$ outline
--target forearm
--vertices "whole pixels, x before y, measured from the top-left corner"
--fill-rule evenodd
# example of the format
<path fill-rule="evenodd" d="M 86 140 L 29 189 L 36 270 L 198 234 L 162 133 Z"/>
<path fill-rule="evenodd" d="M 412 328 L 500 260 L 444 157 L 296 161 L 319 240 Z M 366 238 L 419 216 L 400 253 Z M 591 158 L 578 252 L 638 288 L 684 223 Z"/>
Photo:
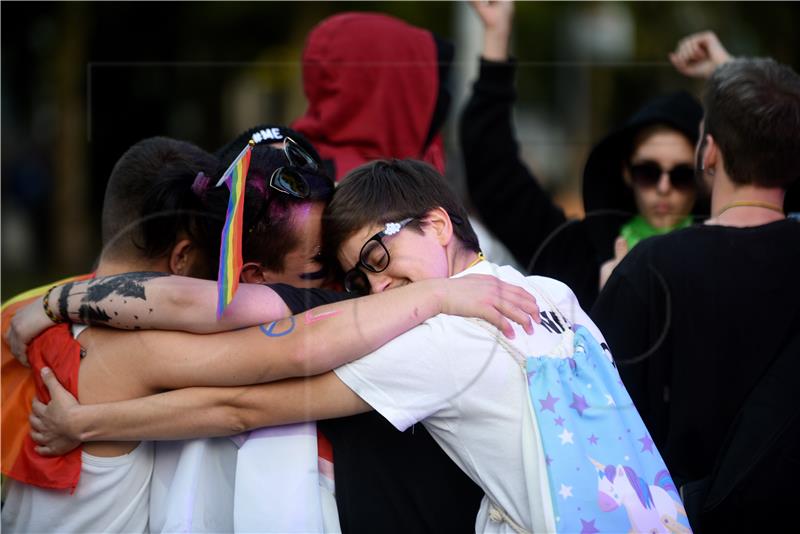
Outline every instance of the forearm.
<path fill-rule="evenodd" d="M 496 61 L 507 61 L 509 58 L 509 43 L 511 31 L 510 21 L 505 24 L 501 24 L 496 27 L 490 28 L 486 28 L 484 32 L 482 56 L 487 60 Z"/>
<path fill-rule="evenodd" d="M 246 387 L 233 388 L 187 388 L 136 399 L 118 402 L 75 406 L 67 416 L 69 435 L 78 441 L 170 440 L 231 435 L 247 430 L 239 422 L 243 419 L 231 408 L 237 396 L 242 394 Z"/>
<path fill-rule="evenodd" d="M 139 345 L 128 345 L 141 361 L 141 366 L 137 368 L 144 382 L 157 390 L 175 389 L 196 386 L 233 386 L 263 383 L 294 377 L 315 375 L 332 369 L 375 350 L 390 340 L 440 312 L 446 289 L 447 278 L 420 282 L 382 293 L 322 306 L 283 320 L 237 331 L 201 336 L 176 332 L 142 332 L 138 334 Z"/>
<path fill-rule="evenodd" d="M 51 308 L 57 310 L 59 315 L 74 322 L 125 329 L 154 329 L 186 331 L 196 333 L 214 333 L 249 326 L 288 316 L 289 310 L 277 294 L 268 287 L 251 284 L 241 284 L 234 300 L 219 321 L 216 316 L 217 284 L 212 281 L 155 273 L 126 273 L 65 285 L 53 290 L 51 297 Z"/>
<path fill-rule="evenodd" d="M 232 435 L 255 428 L 350 415 L 366 411 L 370 408 L 331 373 L 324 375 L 307 379 L 292 379 L 274 383 L 243 387 L 217 388 L 187 388 L 127 401 L 74 407 L 64 420 L 69 421 L 71 436 L 80 441 L 172 440 Z"/>
<path fill-rule="evenodd" d="M 328 371 L 372 352 L 396 337 L 441 312 L 447 289 L 445 279 L 418 282 L 393 290 L 316 308 L 294 318 L 295 332 L 285 340 L 291 345 L 287 351 L 290 356 L 290 376 L 309 376 Z"/>
<path fill-rule="evenodd" d="M 566 220 L 560 208 L 554 204 L 522 159 L 513 124 L 512 109 L 516 96 L 514 88 L 514 64 L 482 60 L 480 70 L 480 76 L 474 85 L 473 94 L 462 115 L 460 123 L 460 139 L 465 161 L 465 170 L 470 197 L 490 230 L 501 239 L 520 263 L 526 266 L 543 240 Z"/>

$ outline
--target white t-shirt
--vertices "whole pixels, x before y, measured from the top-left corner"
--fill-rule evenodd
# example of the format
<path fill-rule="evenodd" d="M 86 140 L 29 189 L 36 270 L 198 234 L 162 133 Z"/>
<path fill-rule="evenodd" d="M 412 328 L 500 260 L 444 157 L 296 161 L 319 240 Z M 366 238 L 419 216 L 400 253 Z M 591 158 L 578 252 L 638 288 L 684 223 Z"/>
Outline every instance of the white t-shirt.
<path fill-rule="evenodd" d="M 534 421 L 530 416 L 526 376 L 517 361 L 501 348 L 491 332 L 473 320 L 441 314 L 400 336 L 370 355 L 334 370 L 343 382 L 401 431 L 420 420 L 442 448 L 464 472 L 484 490 L 485 494 L 476 522 L 476 532 L 513 532 L 508 523 L 491 518 L 489 506 L 492 502 L 523 528 L 536 532 L 556 530 L 550 502 L 545 460 Z M 546 324 L 534 325 L 534 334 L 530 336 L 515 324 L 516 337 L 511 343 L 525 355 L 544 355 L 562 342 L 561 332 L 569 326 L 559 323 L 548 299 L 574 324 L 585 326 L 602 343 L 603 337 L 579 305 L 572 291 L 563 283 L 544 277 L 526 277 L 510 267 L 501 267 L 484 261 L 459 274 L 493 274 L 505 281 L 523 287 L 535 295 Z"/>

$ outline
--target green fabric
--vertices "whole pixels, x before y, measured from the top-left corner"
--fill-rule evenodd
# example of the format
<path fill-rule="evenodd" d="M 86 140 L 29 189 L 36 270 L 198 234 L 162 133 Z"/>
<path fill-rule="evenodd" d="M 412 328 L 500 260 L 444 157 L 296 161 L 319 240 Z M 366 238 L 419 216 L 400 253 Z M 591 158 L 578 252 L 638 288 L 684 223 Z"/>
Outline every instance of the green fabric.
<path fill-rule="evenodd" d="M 629 249 L 631 249 L 642 240 L 653 236 L 666 234 L 674 230 L 689 227 L 692 223 L 692 217 L 688 216 L 676 225 L 672 227 L 661 228 L 657 228 L 648 223 L 643 216 L 637 215 L 622 227 L 620 234 L 626 241 Z"/>

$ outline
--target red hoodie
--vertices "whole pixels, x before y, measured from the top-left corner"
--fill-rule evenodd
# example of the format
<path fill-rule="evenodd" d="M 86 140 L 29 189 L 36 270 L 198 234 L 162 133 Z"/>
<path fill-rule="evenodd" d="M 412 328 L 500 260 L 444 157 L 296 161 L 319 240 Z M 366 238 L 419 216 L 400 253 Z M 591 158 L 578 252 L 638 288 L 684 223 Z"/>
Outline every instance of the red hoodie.
<path fill-rule="evenodd" d="M 333 161 L 337 181 L 353 168 L 372 160 L 384 158 L 413 158 L 425 160 L 444 173 L 444 155 L 441 137 L 437 133 L 428 146 L 424 145 L 430 129 L 439 91 L 437 47 L 432 33 L 386 15 L 365 13 L 343 13 L 326 19 L 314 28 L 310 34 L 303 55 L 303 81 L 309 109 L 291 126 L 305 135 L 320 153 L 323 159 Z"/>

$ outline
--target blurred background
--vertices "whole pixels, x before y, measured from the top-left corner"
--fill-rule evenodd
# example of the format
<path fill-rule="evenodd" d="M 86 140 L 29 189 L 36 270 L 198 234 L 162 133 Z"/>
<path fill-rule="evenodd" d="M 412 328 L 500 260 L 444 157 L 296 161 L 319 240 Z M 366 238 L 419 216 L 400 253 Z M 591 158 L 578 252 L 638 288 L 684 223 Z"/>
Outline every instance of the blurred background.
<path fill-rule="evenodd" d="M 482 35 L 480 23 L 467 4 L 456 2 L 290 2 L 2 3 L 2 167 L 2 277 L 0 281 L 3 301 L 23 290 L 66 276 L 90 271 L 100 249 L 99 217 L 105 184 L 114 163 L 129 146 L 148 136 L 163 135 L 189 140 L 213 151 L 239 132 L 261 122 L 289 123 L 304 112 L 300 59 L 306 35 L 321 19 L 338 12 L 355 10 L 386 12 L 452 41 L 457 49 L 450 88 L 454 98 L 444 136 L 448 152 L 448 177 L 462 193 L 462 167 L 455 134 L 456 121 L 476 73 Z M 681 87 L 699 95 L 701 84 L 678 75 L 665 59 L 680 38 L 697 30 L 713 29 L 732 55 L 769 55 L 798 69 L 800 65 L 800 4 L 789 2 L 519 2 L 516 9 L 513 51 L 519 62 L 516 123 L 526 160 L 570 215 L 580 216 L 580 174 L 591 145 L 650 96 Z"/>

